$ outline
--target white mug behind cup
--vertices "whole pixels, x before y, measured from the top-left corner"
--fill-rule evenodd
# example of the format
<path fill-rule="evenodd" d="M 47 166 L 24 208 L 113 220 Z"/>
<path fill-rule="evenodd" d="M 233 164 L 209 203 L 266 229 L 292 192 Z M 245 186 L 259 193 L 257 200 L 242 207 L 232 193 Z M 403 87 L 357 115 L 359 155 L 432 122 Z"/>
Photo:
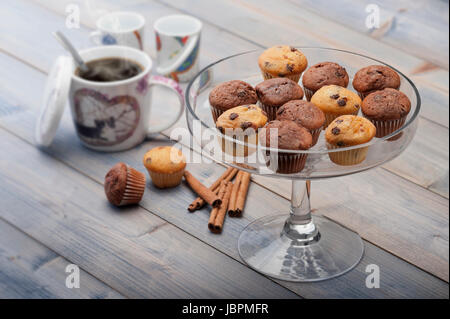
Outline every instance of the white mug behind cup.
<path fill-rule="evenodd" d="M 151 75 L 152 62 L 149 56 L 143 52 L 132 48 L 120 46 L 105 46 L 87 49 L 80 52 L 81 57 L 88 63 L 95 60 L 110 58 L 118 58 L 127 59 L 141 66 L 142 70 L 136 76 L 123 80 L 107 82 L 97 82 L 84 79 L 76 74 L 76 68 L 74 63 L 72 69 L 72 79 L 69 96 L 70 105 L 74 123 L 77 133 L 83 144 L 90 148 L 101 151 L 118 151 L 128 149 L 135 146 L 143 141 L 147 135 L 159 132 L 173 125 L 182 115 L 184 107 L 184 101 L 181 89 L 175 81 L 164 77 Z M 161 85 L 170 88 L 179 98 L 180 105 L 178 111 L 169 122 L 149 129 L 150 102 L 151 103 L 150 89 L 152 85 Z"/>
<path fill-rule="evenodd" d="M 185 82 L 190 80 L 198 71 L 198 57 L 202 24 L 198 19 L 187 15 L 171 15 L 162 17 L 155 21 L 154 27 L 157 51 L 157 60 L 158 64 L 156 71 L 161 74 L 168 76 L 179 82 Z"/>
<path fill-rule="evenodd" d="M 91 41 L 96 45 L 118 45 L 127 46 L 142 50 L 144 49 L 144 40 L 145 20 L 143 16 L 137 13 L 122 11 L 118 11 L 104 15 L 97 20 L 96 24 L 97 30 L 92 32 L 90 36 Z"/>

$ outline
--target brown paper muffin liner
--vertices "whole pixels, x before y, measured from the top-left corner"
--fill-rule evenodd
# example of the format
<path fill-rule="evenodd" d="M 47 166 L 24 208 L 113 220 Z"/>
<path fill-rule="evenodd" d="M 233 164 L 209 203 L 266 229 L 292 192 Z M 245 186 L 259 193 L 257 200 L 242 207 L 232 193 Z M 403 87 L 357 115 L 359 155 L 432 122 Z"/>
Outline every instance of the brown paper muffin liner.
<path fill-rule="evenodd" d="M 212 116 L 214 121 L 215 122 L 216 122 L 219 116 L 223 113 L 224 113 L 224 111 L 212 106 L 211 107 Z"/>
<path fill-rule="evenodd" d="M 184 169 L 181 170 L 173 173 L 164 173 L 154 172 L 149 170 L 149 174 L 151 178 L 154 185 L 159 188 L 167 188 L 174 187 L 180 184 L 184 173 Z"/>
<path fill-rule="evenodd" d="M 140 202 L 144 193 L 146 184 L 146 179 L 144 174 L 127 165 L 127 178 L 125 190 L 121 201 L 119 205 L 120 206 L 135 204 Z"/>
<path fill-rule="evenodd" d="M 305 95 L 306 100 L 309 101 L 310 101 L 315 92 L 315 91 L 308 89 L 307 88 L 303 86 L 303 90 Z"/>
<path fill-rule="evenodd" d="M 330 113 L 324 112 L 325 116 L 325 123 L 323 127 L 323 130 L 325 130 L 331 122 L 335 120 L 338 117 L 344 115 L 356 115 L 359 113 L 359 109 L 355 111 L 355 112 L 347 114 L 342 114 Z"/>
<path fill-rule="evenodd" d="M 392 133 L 401 128 L 404 124 L 406 120 L 406 116 L 404 117 L 399 119 L 393 120 L 374 120 L 367 118 L 375 125 L 376 129 L 376 136 L 377 138 L 381 138 Z M 388 140 L 393 140 L 398 136 L 397 135 Z"/>
<path fill-rule="evenodd" d="M 316 145 L 316 144 L 321 133 L 323 129 L 323 127 L 321 127 L 319 128 L 314 130 L 310 130 L 310 132 L 312 136 L 312 143 L 311 147 L 315 145 Z"/>
<path fill-rule="evenodd" d="M 292 174 L 297 173 L 302 171 L 305 166 L 308 154 L 293 154 L 272 152 L 268 152 L 266 155 L 266 164 L 269 169 L 278 173 L 285 174 Z M 277 163 L 277 166 L 275 167 L 274 163 Z"/>
<path fill-rule="evenodd" d="M 267 105 L 262 103 L 263 102 L 258 101 L 257 104 L 267 115 L 268 119 L 268 121 L 272 121 L 276 119 L 276 114 L 278 110 L 278 107 L 272 106 Z"/>
<path fill-rule="evenodd" d="M 298 82 L 300 78 L 302 73 L 298 74 L 295 74 L 283 76 L 286 78 L 293 80 L 293 81 L 298 83 Z M 264 80 L 267 80 L 273 78 L 277 78 L 280 76 L 275 76 L 267 72 L 261 71 L 263 76 Z"/>
<path fill-rule="evenodd" d="M 336 164 L 345 166 L 358 164 L 364 161 L 367 155 L 368 149 L 370 147 L 363 147 L 346 151 L 338 152 L 334 152 L 328 153 L 330 160 Z M 327 143 L 327 149 L 337 149 L 340 147 Z"/>

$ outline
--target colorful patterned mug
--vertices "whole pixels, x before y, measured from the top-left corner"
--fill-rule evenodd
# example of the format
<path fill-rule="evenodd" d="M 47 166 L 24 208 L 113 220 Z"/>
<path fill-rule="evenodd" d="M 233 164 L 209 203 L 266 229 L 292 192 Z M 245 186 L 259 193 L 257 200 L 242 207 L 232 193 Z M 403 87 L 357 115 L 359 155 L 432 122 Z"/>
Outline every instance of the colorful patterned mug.
<path fill-rule="evenodd" d="M 169 15 L 158 19 L 154 24 L 154 28 L 156 40 L 157 54 L 157 60 L 158 64 L 156 71 L 161 74 L 168 76 L 179 82 L 188 82 L 198 71 L 198 56 L 202 23 L 197 19 L 193 17 L 185 15 Z"/>
<path fill-rule="evenodd" d="M 97 30 L 90 34 L 90 38 L 93 43 L 97 45 L 120 45 L 127 46 L 142 50 L 144 49 L 144 45 L 143 41 L 144 37 L 145 20 L 143 16 L 133 12 L 117 11 L 105 15 L 99 18 L 96 24 Z"/>
<path fill-rule="evenodd" d="M 139 74 L 129 79 L 110 82 L 97 82 L 85 80 L 76 75 L 76 68 L 74 62 L 72 68 L 72 77 L 69 98 L 74 124 L 78 135 L 85 146 L 100 151 L 119 151 L 131 148 L 142 142 L 148 135 L 157 133 L 170 127 L 182 116 L 184 108 L 184 100 L 181 89 L 175 81 L 164 77 L 151 75 L 152 61 L 146 53 L 133 48 L 122 46 L 101 46 L 80 51 L 81 57 L 86 61 L 90 61 L 103 58 L 118 57 L 129 59 L 141 65 L 143 69 Z M 179 106 L 172 119 L 165 123 L 149 128 L 151 99 L 150 88 L 154 85 L 160 85 L 171 89 L 179 99 Z"/>

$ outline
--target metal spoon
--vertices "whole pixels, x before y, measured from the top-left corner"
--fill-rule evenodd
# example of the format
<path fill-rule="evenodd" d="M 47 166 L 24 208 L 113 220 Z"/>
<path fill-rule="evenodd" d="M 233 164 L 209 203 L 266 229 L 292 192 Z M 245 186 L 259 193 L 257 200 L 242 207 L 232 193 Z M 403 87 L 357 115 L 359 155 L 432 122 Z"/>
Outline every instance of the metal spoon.
<path fill-rule="evenodd" d="M 81 71 L 85 72 L 89 70 L 88 66 L 85 63 L 74 47 L 70 42 L 60 31 L 55 31 L 57 32 L 53 32 L 53 34 L 56 39 L 72 56 L 74 58 L 75 62 L 80 69 Z"/>

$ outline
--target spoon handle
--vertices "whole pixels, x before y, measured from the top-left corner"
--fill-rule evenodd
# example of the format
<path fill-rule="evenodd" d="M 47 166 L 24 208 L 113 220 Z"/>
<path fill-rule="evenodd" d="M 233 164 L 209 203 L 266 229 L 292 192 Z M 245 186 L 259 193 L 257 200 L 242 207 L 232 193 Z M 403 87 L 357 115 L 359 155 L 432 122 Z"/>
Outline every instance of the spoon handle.
<path fill-rule="evenodd" d="M 60 31 L 57 31 L 53 33 L 54 36 L 63 47 L 70 52 L 74 59 L 76 63 L 81 70 L 85 72 L 89 69 L 88 68 L 77 51 L 69 41 Z"/>

